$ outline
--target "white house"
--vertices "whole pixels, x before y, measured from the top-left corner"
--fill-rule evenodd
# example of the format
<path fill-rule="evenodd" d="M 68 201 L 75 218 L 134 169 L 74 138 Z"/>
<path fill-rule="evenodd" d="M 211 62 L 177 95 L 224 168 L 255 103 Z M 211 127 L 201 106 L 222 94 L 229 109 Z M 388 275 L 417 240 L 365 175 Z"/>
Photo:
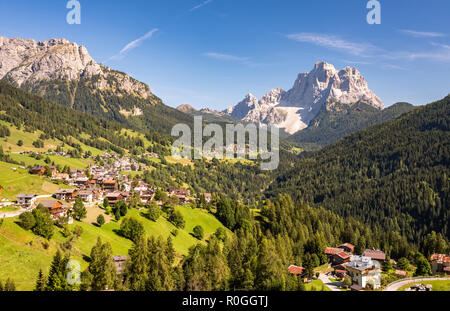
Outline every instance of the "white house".
<path fill-rule="evenodd" d="M 32 194 L 21 194 L 17 196 L 17 200 L 18 204 L 19 205 L 25 208 L 29 208 L 30 207 L 35 203 L 37 196 L 38 195 Z"/>
<path fill-rule="evenodd" d="M 365 288 L 369 285 L 374 289 L 380 288 L 381 284 L 381 275 L 380 262 L 373 260 L 369 257 L 359 256 L 353 256 L 351 262 L 347 263 L 345 266 L 354 284 L 357 284 L 363 288 Z"/>
<path fill-rule="evenodd" d="M 78 197 L 82 199 L 85 202 L 92 203 L 93 201 L 93 193 L 92 191 L 84 190 L 79 192 Z"/>

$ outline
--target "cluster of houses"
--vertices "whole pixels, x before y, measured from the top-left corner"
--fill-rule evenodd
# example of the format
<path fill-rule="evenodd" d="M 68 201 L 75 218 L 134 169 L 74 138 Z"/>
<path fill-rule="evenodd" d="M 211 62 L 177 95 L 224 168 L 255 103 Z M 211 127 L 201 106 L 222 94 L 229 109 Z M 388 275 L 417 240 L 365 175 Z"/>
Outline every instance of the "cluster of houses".
<path fill-rule="evenodd" d="M 334 248 L 327 247 L 325 251 L 329 264 L 334 268 L 334 275 L 338 278 L 343 278 L 348 275 L 351 279 L 353 284 L 350 288 L 355 291 L 359 291 L 369 287 L 373 289 L 377 289 L 381 287 L 381 268 L 386 259 L 386 255 L 383 251 L 371 249 L 365 250 L 362 255 L 354 255 L 354 244 L 346 243 Z M 398 274 L 407 274 L 403 271 L 398 271 Z"/>
<path fill-rule="evenodd" d="M 349 288 L 354 291 L 360 291 L 367 288 L 378 289 L 381 287 L 381 276 L 382 266 L 386 260 L 386 255 L 382 250 L 366 249 L 362 255 L 354 255 L 355 246 L 349 243 L 345 243 L 335 248 L 327 247 L 324 252 L 327 257 L 327 261 L 333 269 L 333 273 L 336 278 L 341 279 L 347 276 L 351 278 L 353 285 Z M 441 275 L 450 274 L 450 255 L 442 254 L 433 254 L 430 259 L 433 275 Z M 304 268 L 296 266 L 290 266 L 288 269 L 289 273 L 301 276 L 304 272 Z M 408 277 L 408 272 L 396 269 L 395 274 L 401 277 Z M 390 258 L 391 264 L 396 265 L 396 261 Z"/>
<path fill-rule="evenodd" d="M 17 204 L 26 209 L 32 209 L 40 203 L 51 210 L 52 217 L 56 220 L 67 216 L 70 209 L 70 204 L 74 202 L 79 198 L 83 200 L 88 206 L 100 203 L 107 197 L 110 206 L 114 206 L 121 201 L 127 201 L 133 194 L 139 196 L 141 202 L 145 204 L 153 200 L 158 189 L 140 180 L 136 184 L 136 181 L 132 181 L 129 175 L 123 174 L 123 172 L 139 169 L 147 169 L 139 164 L 133 159 L 126 157 L 119 158 L 117 155 L 105 153 L 101 158 L 104 164 L 100 166 L 91 166 L 86 170 L 71 169 L 70 173 L 60 173 L 55 166 L 37 166 L 32 168 L 30 172 L 33 174 L 50 176 L 45 170 L 51 170 L 51 180 L 62 182 L 71 188 L 60 189 L 53 194 L 54 200 L 38 201 L 42 198 L 34 194 L 21 194 L 17 196 Z M 171 188 L 166 191 L 169 197 L 176 197 L 178 202 L 182 205 L 188 204 L 193 199 L 189 190 Z M 206 193 L 204 196 L 208 204 L 211 200 L 211 194 Z M 158 206 L 162 206 L 163 202 L 157 201 Z"/>

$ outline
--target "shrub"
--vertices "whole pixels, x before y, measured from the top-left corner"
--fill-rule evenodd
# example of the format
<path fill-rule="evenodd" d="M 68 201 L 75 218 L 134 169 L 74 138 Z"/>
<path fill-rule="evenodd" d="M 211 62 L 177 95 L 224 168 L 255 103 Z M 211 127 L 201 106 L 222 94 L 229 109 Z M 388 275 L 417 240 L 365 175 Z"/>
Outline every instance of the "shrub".
<path fill-rule="evenodd" d="M 103 215 L 99 215 L 97 218 L 97 223 L 101 228 L 105 223 L 105 219 Z"/>
<path fill-rule="evenodd" d="M 161 211 L 159 207 L 155 204 L 151 204 L 148 209 L 148 211 L 147 215 L 149 219 L 156 222 L 160 217 L 161 215 Z"/>
<path fill-rule="evenodd" d="M 121 227 L 120 225 L 121 234 L 125 237 L 135 242 L 145 233 L 145 230 L 142 224 L 137 220 L 133 218 L 125 218 L 122 222 Z"/>
<path fill-rule="evenodd" d="M 174 224 L 177 228 L 184 229 L 185 227 L 185 222 L 184 218 L 180 212 L 178 211 L 174 211 L 169 218 L 169 221 Z"/>
<path fill-rule="evenodd" d="M 49 212 L 45 210 L 45 208 L 42 208 L 44 209 L 37 207 L 39 208 L 34 209 L 32 213 L 36 222 L 35 226 L 31 229 L 35 234 L 43 237 L 49 240 L 50 240 L 53 235 L 54 229 L 54 225 Z"/>
<path fill-rule="evenodd" d="M 204 236 L 204 230 L 202 226 L 198 225 L 195 228 L 194 226 L 193 233 L 194 237 L 200 240 L 202 240 Z"/>
<path fill-rule="evenodd" d="M 225 229 L 221 227 L 220 227 L 216 230 L 215 234 L 216 238 L 221 241 L 224 242 L 226 241 L 227 235 Z"/>
<path fill-rule="evenodd" d="M 36 221 L 32 213 L 30 212 L 25 212 L 19 216 L 19 224 L 22 228 L 26 230 L 30 230 L 36 225 Z"/>

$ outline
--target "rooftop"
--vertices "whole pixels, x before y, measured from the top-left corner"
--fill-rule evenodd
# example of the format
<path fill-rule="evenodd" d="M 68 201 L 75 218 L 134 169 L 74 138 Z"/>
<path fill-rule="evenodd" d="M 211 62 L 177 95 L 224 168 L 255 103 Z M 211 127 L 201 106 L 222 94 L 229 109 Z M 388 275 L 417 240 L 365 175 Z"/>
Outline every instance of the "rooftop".
<path fill-rule="evenodd" d="M 433 254 L 431 257 L 431 261 L 436 261 L 441 262 L 450 263 L 450 255 L 442 254 Z"/>
<path fill-rule="evenodd" d="M 383 261 L 386 260 L 386 255 L 383 251 L 379 250 L 374 250 L 366 249 L 366 250 L 363 254 L 363 256 L 368 257 L 369 257 L 375 260 L 379 260 Z"/>

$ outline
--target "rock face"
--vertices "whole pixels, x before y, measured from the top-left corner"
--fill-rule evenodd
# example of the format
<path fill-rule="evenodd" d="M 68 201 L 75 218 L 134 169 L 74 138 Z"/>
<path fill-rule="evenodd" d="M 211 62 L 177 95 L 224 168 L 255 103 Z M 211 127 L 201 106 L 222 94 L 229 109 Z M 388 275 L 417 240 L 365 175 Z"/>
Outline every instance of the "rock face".
<path fill-rule="evenodd" d="M 245 121 L 273 125 L 283 128 L 288 134 L 293 134 L 308 127 L 310 122 L 324 109 L 331 111 L 337 108 L 336 103 L 350 105 L 360 102 L 363 102 L 378 109 L 384 109 L 382 101 L 368 88 L 368 84 L 357 69 L 348 67 L 338 71 L 330 64 L 323 62 L 316 64 L 313 70 L 309 73 L 303 73 L 299 75 L 292 89 L 286 92 L 280 89 L 274 89 L 259 100 L 252 94 L 247 95 L 243 101 L 232 107 L 228 108 L 224 112 L 234 117 Z"/>
<path fill-rule="evenodd" d="M 185 113 L 189 114 L 198 111 L 195 108 L 190 105 L 186 104 L 182 104 L 184 105 L 181 105 L 176 108 L 177 110 L 182 112 Z"/>
<path fill-rule="evenodd" d="M 34 85 L 40 83 L 54 80 L 65 81 L 77 81 L 81 79 L 89 79 L 93 78 L 94 83 L 94 87 L 100 90 L 111 89 L 117 90 L 117 96 L 128 95 L 133 95 L 148 99 L 151 95 L 151 91 L 149 86 L 135 80 L 126 74 L 115 71 L 100 64 L 94 61 L 84 46 L 80 46 L 65 39 L 52 39 L 48 41 L 37 42 L 30 39 L 10 39 L 0 36 L 0 79 L 3 79 L 19 87 L 26 85 Z"/>

